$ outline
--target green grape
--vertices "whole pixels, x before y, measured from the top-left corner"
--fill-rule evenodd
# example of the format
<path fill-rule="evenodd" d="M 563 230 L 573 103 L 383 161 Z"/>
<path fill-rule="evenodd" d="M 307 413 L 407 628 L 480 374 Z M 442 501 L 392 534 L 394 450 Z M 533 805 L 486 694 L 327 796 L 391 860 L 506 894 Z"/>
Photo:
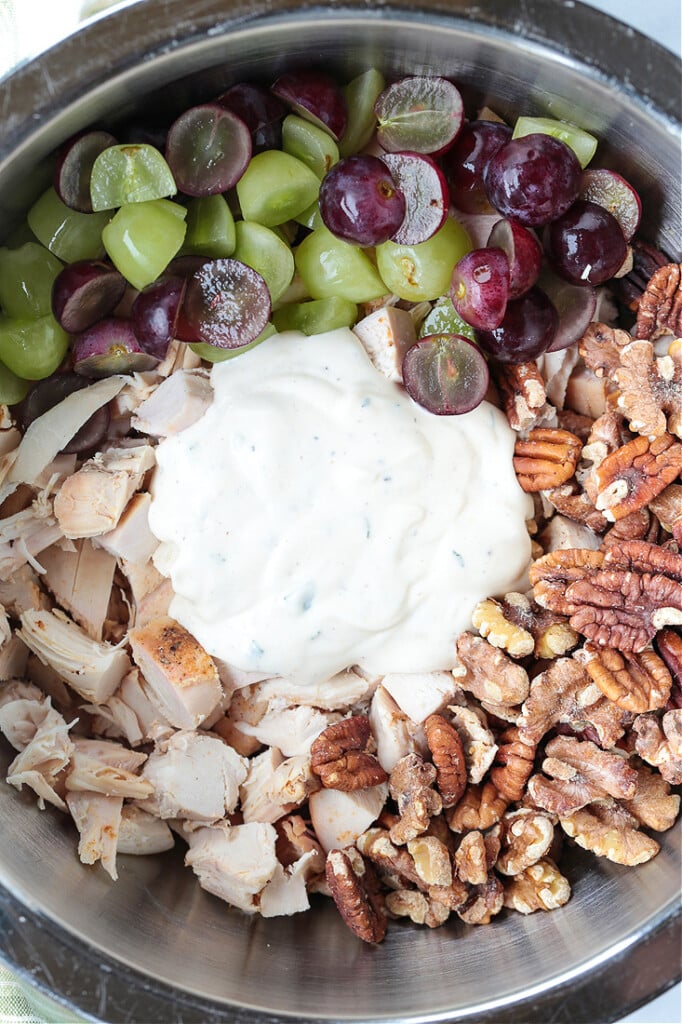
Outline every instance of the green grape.
<path fill-rule="evenodd" d="M 513 139 L 537 133 L 549 135 L 563 142 L 573 150 L 583 169 L 587 166 L 596 152 L 598 141 L 595 137 L 583 129 L 573 124 L 552 118 L 532 117 L 521 116 L 517 119 L 513 132 Z"/>
<path fill-rule="evenodd" d="M 28 223 L 36 238 L 56 256 L 64 262 L 69 263 L 85 259 L 96 259 L 102 255 L 102 233 L 111 216 L 108 211 L 89 214 L 72 210 L 63 203 L 53 188 L 49 188 L 36 202 L 30 210 L 27 216 Z"/>
<path fill-rule="evenodd" d="M 435 305 L 422 322 L 419 329 L 419 338 L 434 335 L 453 334 L 462 335 L 475 343 L 475 329 L 460 317 L 453 305 L 450 297 L 443 297 Z"/>
<path fill-rule="evenodd" d="M 319 205 L 317 199 L 309 207 L 295 218 L 295 222 L 312 230 L 323 226 L 324 222 L 319 211 Z"/>
<path fill-rule="evenodd" d="M 36 318 L 44 316 L 51 312 L 51 294 L 54 281 L 62 268 L 62 263 L 45 247 L 35 242 L 27 242 L 21 248 L 15 249 L 0 248 L 0 305 L 7 316 L 18 318 Z"/>
<path fill-rule="evenodd" d="M 172 173 L 162 154 L 152 144 L 136 144 L 112 145 L 103 150 L 95 160 L 91 171 L 90 189 L 93 211 L 98 211 L 114 209 L 130 203 L 144 202 L 175 195 L 177 190 Z"/>
<path fill-rule="evenodd" d="M 5 366 L 19 377 L 29 380 L 41 380 L 55 372 L 64 358 L 69 346 L 69 335 L 60 327 L 52 316 L 48 315 L 37 319 L 25 319 L 5 317 L 0 318 L 0 359 Z"/>
<path fill-rule="evenodd" d="M 273 321 L 278 331 L 296 330 L 310 336 L 343 327 L 350 327 L 356 322 L 358 313 L 356 304 L 346 299 L 338 297 L 330 297 L 324 299 L 314 300 L 301 303 L 291 303 L 283 306 L 273 314 Z"/>
<path fill-rule="evenodd" d="M 435 299 L 448 292 L 453 269 L 461 257 L 472 249 L 471 240 L 463 226 L 449 217 L 439 231 L 426 241 L 413 246 L 402 246 L 388 241 L 377 247 L 376 252 L 378 269 L 388 289 L 402 299 L 416 302 Z"/>
<path fill-rule="evenodd" d="M 366 302 L 386 294 L 389 290 L 366 254 L 360 248 L 335 237 L 324 225 L 307 236 L 297 249 L 295 257 L 296 267 L 312 298 L 317 299 L 337 296 L 355 303 Z"/>
<path fill-rule="evenodd" d="M 371 140 L 377 125 L 377 121 L 374 111 L 374 104 L 385 87 L 385 79 L 377 69 L 370 69 L 351 81 L 344 89 L 348 111 L 348 122 L 346 130 L 339 144 L 340 157 L 347 157 L 364 149 Z"/>
<path fill-rule="evenodd" d="M 268 323 L 262 332 L 251 342 L 247 345 L 234 349 L 229 349 L 221 348 L 201 342 L 189 344 L 190 349 L 207 362 L 214 363 L 222 362 L 229 359 L 234 358 L 254 348 L 270 337 L 278 333 L 274 324 Z"/>
<path fill-rule="evenodd" d="M 280 299 L 291 283 L 295 270 L 293 253 L 287 244 L 271 230 L 257 223 L 248 221 L 241 221 L 236 223 L 236 244 L 233 257 L 249 266 L 263 277 L 269 289 L 273 303 Z"/>
<path fill-rule="evenodd" d="M 32 382 L 21 378 L 16 375 L 6 366 L 0 362 L 0 403 L 10 406 L 14 405 L 22 401 L 32 386 Z"/>
<path fill-rule="evenodd" d="M 279 225 L 295 217 L 310 206 L 317 198 L 320 182 L 312 170 L 299 160 L 289 154 L 275 150 L 267 150 L 254 156 L 236 186 L 236 190 L 244 220 L 254 221 L 267 227 Z"/>
<path fill-rule="evenodd" d="M 107 253 L 118 270 L 136 289 L 141 290 L 156 280 L 180 249 L 184 239 L 186 210 L 178 204 L 165 199 L 159 199 L 122 206 L 102 232 L 102 238 Z"/>
<path fill-rule="evenodd" d="M 190 199 L 187 205 L 186 233 L 182 253 L 205 256 L 209 258 L 223 258 L 233 256 L 236 240 L 234 218 L 224 197 L 220 194 Z"/>
<path fill-rule="evenodd" d="M 294 114 L 289 114 L 282 123 L 282 150 L 306 164 L 321 180 L 339 159 L 339 148 L 328 132 Z"/>

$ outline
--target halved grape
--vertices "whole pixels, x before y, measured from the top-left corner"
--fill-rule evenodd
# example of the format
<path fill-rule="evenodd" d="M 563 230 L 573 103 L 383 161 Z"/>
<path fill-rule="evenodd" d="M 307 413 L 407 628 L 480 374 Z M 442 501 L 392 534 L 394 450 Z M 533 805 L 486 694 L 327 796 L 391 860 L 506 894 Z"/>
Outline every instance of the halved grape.
<path fill-rule="evenodd" d="M 31 382 L 20 377 L 14 373 L 0 361 L 0 403 L 9 406 L 13 406 L 22 401 L 25 397 L 31 387 Z"/>
<path fill-rule="evenodd" d="M 397 187 L 405 197 L 405 214 L 399 228 L 392 236 L 392 241 L 402 245 L 414 245 L 425 241 L 439 230 L 447 218 L 449 203 L 448 188 L 442 172 L 430 157 L 419 153 L 402 152 L 385 154 L 382 159 L 388 168 Z"/>
<path fill-rule="evenodd" d="M 239 181 L 248 165 L 252 152 L 251 134 L 247 126 L 235 113 L 216 103 L 197 106 L 185 111 L 173 124 L 168 133 L 166 148 L 166 158 L 180 191 L 191 196 L 207 196 L 224 192 L 231 188 Z"/>
<path fill-rule="evenodd" d="M 88 382 L 83 376 L 70 372 L 54 374 L 33 387 L 15 411 L 18 423 L 23 431 L 36 419 L 70 395 L 87 386 Z M 104 405 L 91 416 L 62 450 L 65 453 L 79 454 L 93 449 L 105 437 L 110 420 L 109 406 Z"/>
<path fill-rule="evenodd" d="M 384 291 L 390 291 L 406 300 L 416 302 L 436 299 L 448 292 L 453 268 L 460 258 L 472 248 L 466 229 L 449 217 L 440 229 L 429 240 L 414 246 L 400 246 L 390 240 L 377 247 L 376 254 L 378 270 L 386 286 Z"/>
<path fill-rule="evenodd" d="M 222 362 L 246 353 L 277 333 L 276 328 L 272 323 L 268 323 L 262 332 L 250 343 L 235 349 L 229 349 L 221 348 L 201 342 L 194 342 L 189 344 L 189 348 L 201 358 L 210 363 Z"/>
<path fill-rule="evenodd" d="M 513 299 L 517 298 L 530 288 L 537 280 L 542 264 L 542 248 L 535 234 L 529 229 L 513 221 L 501 218 L 493 227 L 487 242 L 488 246 L 496 246 L 503 250 L 509 262 L 509 298 Z"/>
<path fill-rule="evenodd" d="M 273 322 L 278 331 L 296 330 L 310 336 L 344 327 L 352 327 L 357 321 L 357 308 L 356 304 L 340 297 L 329 297 L 324 299 L 312 300 L 300 303 L 290 303 L 283 306 L 273 314 Z"/>
<path fill-rule="evenodd" d="M 4 317 L 0 317 L 0 360 L 17 376 L 27 380 L 40 380 L 51 375 L 59 366 L 68 350 L 69 338 L 53 317 L 50 315 L 30 320 Z"/>
<path fill-rule="evenodd" d="M 283 296 L 290 284 L 295 270 L 294 257 L 290 248 L 272 230 L 254 222 L 240 221 L 236 224 L 236 245 L 233 257 L 255 270 L 265 281 L 269 290 L 272 304 L 276 302 Z"/>
<path fill-rule="evenodd" d="M 317 199 L 320 186 L 319 178 L 305 164 L 288 154 L 273 149 L 255 155 L 237 184 L 236 191 L 244 220 L 255 221 L 267 227 L 277 226 L 299 215 Z"/>
<path fill-rule="evenodd" d="M 312 204 L 293 219 L 295 223 L 307 228 L 312 231 L 324 225 L 320 212 L 318 200 L 315 200 Z M 277 228 L 273 230 L 281 230 Z"/>
<path fill-rule="evenodd" d="M 324 178 L 319 192 L 319 209 L 324 224 L 336 237 L 356 245 L 365 246 L 377 245 L 391 238 L 399 228 L 405 216 L 406 204 L 402 191 L 397 187 L 385 163 L 375 156 L 359 154 L 340 161 Z"/>
<path fill-rule="evenodd" d="M 596 311 L 597 297 L 595 289 L 590 286 L 580 286 L 574 285 L 553 274 L 546 266 L 538 279 L 538 285 L 547 295 L 555 307 L 559 316 L 559 323 L 553 340 L 547 351 L 558 351 L 569 347 L 583 336 Z"/>
<path fill-rule="evenodd" d="M 550 118 L 521 116 L 517 119 L 513 132 L 514 139 L 537 133 L 546 134 L 563 142 L 573 150 L 583 169 L 587 166 L 594 155 L 599 141 L 592 135 L 583 129 L 571 123 Z"/>
<path fill-rule="evenodd" d="M 366 302 L 384 295 L 390 290 L 382 280 L 368 257 L 360 248 L 334 236 L 326 227 L 322 226 L 311 232 L 298 247 L 295 254 L 295 265 L 310 296 L 315 299 L 337 296 L 356 303 Z"/>
<path fill-rule="evenodd" d="M 337 83 L 326 74 L 316 71 L 298 71 L 284 74 L 278 78 L 272 87 L 272 92 L 291 107 L 297 114 L 324 129 L 337 141 L 344 135 L 347 122 L 347 110 L 345 97 Z"/>
<path fill-rule="evenodd" d="M 363 150 L 369 143 L 376 129 L 377 123 L 374 111 L 374 104 L 385 87 L 385 79 L 377 69 L 372 68 L 352 80 L 343 90 L 348 110 L 348 122 L 344 134 L 339 143 L 340 156 L 346 157 Z"/>
<path fill-rule="evenodd" d="M 235 225 L 233 216 L 223 195 L 216 195 L 191 198 L 187 205 L 186 232 L 183 251 L 188 254 L 204 256 L 208 258 L 223 258 L 233 255 L 236 242 Z"/>
<path fill-rule="evenodd" d="M 402 370 L 405 387 L 411 398 L 430 412 L 439 415 L 456 415 L 468 412 L 477 407 L 485 397 L 489 383 L 489 373 L 486 361 L 477 346 L 463 336 L 448 333 L 426 337 L 409 348 L 403 360 Z"/>
<path fill-rule="evenodd" d="M 121 207 L 102 232 L 102 240 L 109 256 L 116 267 L 136 289 L 141 290 L 157 279 L 180 249 L 185 236 L 185 223 L 186 209 L 164 198 L 143 203 L 131 204 Z"/>
<path fill-rule="evenodd" d="M 509 295 L 509 280 L 510 276 L 509 261 L 501 248 L 485 248 L 471 251 L 460 259 L 453 270 L 450 292 L 453 305 L 460 316 L 475 328 L 483 330 L 492 330 L 500 325 L 504 316 Z"/>
<path fill-rule="evenodd" d="M 451 199 L 457 209 L 469 213 L 490 213 L 493 209 L 487 197 L 483 183 L 483 177 L 489 161 L 494 153 L 512 137 L 512 130 L 506 125 L 498 122 L 478 120 L 465 124 L 451 149 L 442 156 L 443 167 L 450 193 Z"/>
<path fill-rule="evenodd" d="M 588 169 L 583 172 L 579 198 L 596 203 L 604 207 L 618 222 L 625 238 L 629 242 L 635 234 L 640 222 L 642 208 L 640 197 L 630 183 L 617 173 L 606 169 Z"/>
<path fill-rule="evenodd" d="M 36 238 L 56 256 L 67 263 L 87 259 L 98 259 L 102 252 L 102 232 L 109 221 L 111 214 L 107 211 L 89 214 L 72 210 L 63 203 L 53 188 L 49 188 L 36 202 L 29 211 L 27 217 L 28 223 Z"/>
<path fill-rule="evenodd" d="M 179 312 L 186 287 L 186 278 L 181 276 L 167 275 L 147 287 L 137 295 L 131 309 L 131 320 L 134 333 L 142 349 L 161 360 L 165 357 L 169 343 L 175 335 Z"/>
<path fill-rule="evenodd" d="M 412 151 L 419 153 L 434 154 L 442 152 L 452 144 L 461 129 L 463 121 L 463 107 L 462 98 L 457 88 L 445 78 L 433 76 L 405 77 L 388 86 L 377 99 L 374 110 L 379 123 L 377 137 L 381 146 L 389 152 Z"/>
<path fill-rule="evenodd" d="M 99 154 L 92 167 L 90 182 L 92 206 L 95 212 L 114 209 L 127 204 L 144 202 L 176 195 L 177 189 L 171 170 L 160 152 L 149 144 L 122 144 L 108 147 Z"/>
<path fill-rule="evenodd" d="M 152 369 L 159 361 L 157 357 L 143 351 L 133 331 L 132 323 L 128 320 L 116 318 L 107 318 L 99 321 L 82 333 L 72 339 L 72 354 L 75 372 L 83 376 L 97 379 L 120 373 L 142 372 Z"/>
<path fill-rule="evenodd" d="M 566 144 L 546 134 L 537 133 L 512 140 L 498 149 L 489 160 L 484 176 L 484 184 L 489 200 L 504 216 L 528 226 L 539 226 L 550 222 L 563 214 L 575 200 L 580 190 L 581 170 L 577 157 Z"/>
<path fill-rule="evenodd" d="M 0 306 L 8 316 L 20 318 L 36 318 L 49 314 L 51 310 L 51 294 L 53 283 L 62 269 L 62 264 L 47 248 L 35 242 L 28 242 L 16 249 L 0 248 Z"/>
<path fill-rule="evenodd" d="M 54 282 L 51 302 L 53 315 L 59 324 L 69 333 L 78 333 L 85 330 L 98 320 L 111 314 L 123 297 L 126 289 L 126 282 L 124 277 L 110 265 L 99 261 L 79 261 L 63 268 Z"/>
<path fill-rule="evenodd" d="M 600 204 L 578 199 L 565 214 L 548 226 L 546 237 L 546 248 L 551 264 L 562 277 L 576 285 L 599 285 L 610 279 L 621 268 L 627 253 L 627 245 L 618 221 Z"/>
<path fill-rule="evenodd" d="M 339 152 L 338 147 L 327 131 L 320 128 L 305 119 L 293 114 L 289 114 L 282 123 L 282 149 L 305 164 L 321 179 L 339 161 Z"/>
<path fill-rule="evenodd" d="M 254 154 L 267 149 L 277 149 L 281 147 L 282 136 L 281 127 L 283 119 L 287 113 L 287 106 L 268 90 L 260 86 L 248 83 L 238 83 L 217 98 L 215 102 L 236 114 L 246 125 L 252 135 L 252 150 Z"/>
<path fill-rule="evenodd" d="M 458 315 L 449 297 L 443 297 L 437 301 L 420 325 L 418 335 L 420 339 L 430 335 L 443 334 L 453 334 L 462 335 L 470 340 L 475 341 L 475 329 Z"/>
<path fill-rule="evenodd" d="M 521 297 L 508 302 L 505 315 L 499 327 L 491 331 L 476 330 L 477 341 L 484 350 L 499 362 L 512 363 L 521 363 L 535 358 L 547 350 L 553 342 L 558 325 L 558 313 L 546 294 L 535 285 Z"/>
<path fill-rule="evenodd" d="M 93 213 L 93 208 L 90 190 L 91 176 L 93 165 L 98 156 L 107 148 L 116 145 L 116 138 L 107 131 L 96 130 L 80 134 L 67 141 L 58 154 L 54 174 L 54 187 L 61 200 L 70 208 L 85 213 Z"/>
<path fill-rule="evenodd" d="M 192 275 L 188 282 L 182 309 L 183 317 L 187 324 L 196 334 L 195 340 L 222 348 L 231 349 L 239 348 L 252 342 L 264 329 L 270 317 L 271 303 L 269 290 L 263 277 L 245 264 L 235 259 L 221 259 L 207 262 Z"/>

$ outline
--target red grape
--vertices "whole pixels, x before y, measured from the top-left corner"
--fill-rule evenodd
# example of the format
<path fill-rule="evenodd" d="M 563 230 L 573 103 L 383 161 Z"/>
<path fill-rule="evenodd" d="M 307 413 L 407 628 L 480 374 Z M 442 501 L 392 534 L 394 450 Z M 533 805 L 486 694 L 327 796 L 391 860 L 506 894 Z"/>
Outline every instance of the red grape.
<path fill-rule="evenodd" d="M 453 146 L 442 158 L 443 167 L 453 204 L 460 210 L 469 213 L 487 213 L 492 211 L 483 184 L 483 176 L 490 159 L 498 149 L 512 138 L 512 129 L 504 124 L 492 121 L 474 121 L 465 125 Z"/>
<path fill-rule="evenodd" d="M 588 285 L 576 286 L 554 275 L 548 268 L 544 268 L 539 280 L 539 285 L 548 296 L 555 307 L 559 316 L 559 324 L 553 340 L 547 351 L 558 351 L 569 347 L 583 336 L 596 311 L 597 299 L 595 289 Z"/>
<path fill-rule="evenodd" d="M 291 107 L 296 113 L 327 131 L 336 141 L 344 135 L 347 123 L 347 107 L 343 93 L 338 84 L 329 76 L 317 71 L 299 71 L 285 74 L 279 77 L 272 87 L 272 92 Z"/>
<path fill-rule="evenodd" d="M 336 237 L 360 246 L 372 246 L 381 244 L 391 238 L 399 229 L 405 216 L 406 202 L 402 192 L 397 186 L 386 164 L 379 158 L 369 155 L 355 155 L 340 161 L 327 174 L 323 180 L 319 195 L 319 210 L 324 224 Z"/>
<path fill-rule="evenodd" d="M 610 279 L 621 267 L 627 255 L 627 245 L 618 221 L 600 205 L 586 200 L 577 200 L 566 213 L 547 228 L 546 247 L 551 264 L 560 275 L 575 285 L 599 285 Z"/>
<path fill-rule="evenodd" d="M 505 252 L 509 262 L 509 299 L 517 298 L 530 288 L 537 280 L 542 264 L 542 248 L 535 234 L 529 229 L 513 221 L 501 219 L 493 226 L 488 241 L 488 246 L 497 246 Z"/>
<path fill-rule="evenodd" d="M 484 330 L 491 330 L 499 326 L 504 316 L 509 294 L 509 262 L 503 250 L 499 248 L 484 248 L 471 251 L 461 258 L 453 270 L 450 292 L 452 302 L 458 314 L 473 327 Z"/>
<path fill-rule="evenodd" d="M 554 338 L 559 318 L 555 308 L 547 296 L 538 287 L 534 286 L 522 296 L 508 303 L 504 317 L 499 327 L 491 331 L 476 331 L 476 338 L 483 349 L 500 362 L 519 363 L 534 359 L 548 349 Z"/>
<path fill-rule="evenodd" d="M 262 276 L 239 260 L 226 258 L 206 261 L 188 280 L 180 318 L 183 323 L 182 337 L 187 340 L 200 341 L 222 348 L 231 349 L 240 348 L 252 342 L 264 329 L 269 319 L 271 308 L 270 292 Z"/>
<path fill-rule="evenodd" d="M 504 216 L 528 226 L 544 225 L 562 215 L 572 204 L 579 194 L 581 179 L 581 167 L 573 151 L 564 143 L 546 134 L 534 133 L 508 142 L 499 148 L 490 159 L 484 174 L 484 184 L 489 200 Z"/>
<path fill-rule="evenodd" d="M 127 286 L 125 279 L 117 270 L 107 263 L 91 260 L 84 260 L 67 265 L 58 275 L 54 282 L 51 299 L 53 315 L 62 328 L 70 334 L 80 333 L 102 318 L 111 314 L 123 297 Z"/>
<path fill-rule="evenodd" d="M 186 286 L 186 277 L 169 275 L 155 282 L 138 294 L 132 306 L 131 317 L 134 333 L 141 346 L 144 350 L 160 359 L 164 358 L 170 341 L 175 335 L 180 307 Z"/>
<path fill-rule="evenodd" d="M 58 155 L 54 173 L 54 188 L 61 200 L 69 208 L 85 213 L 93 212 L 90 190 L 90 181 L 93 164 L 100 153 L 109 147 L 116 144 L 116 139 L 108 132 L 100 130 L 77 134 L 64 145 Z"/>
<path fill-rule="evenodd" d="M 638 228 L 641 216 L 641 201 L 637 192 L 621 175 L 607 169 L 588 169 L 583 172 L 579 198 L 597 203 L 602 206 L 615 217 L 620 226 L 626 241 L 630 241 Z"/>
<path fill-rule="evenodd" d="M 75 337 L 72 342 L 72 353 L 75 372 L 84 376 L 94 378 L 106 377 L 118 373 L 142 372 L 153 368 L 159 361 L 156 357 L 142 350 L 136 338 L 130 321 L 125 319 L 109 318 L 99 321 L 88 329 Z"/>
<path fill-rule="evenodd" d="M 442 172 L 430 157 L 416 153 L 386 153 L 381 159 L 388 168 L 395 184 L 405 199 L 405 214 L 399 228 L 391 237 L 392 242 L 402 245 L 415 245 L 427 240 L 439 230 L 447 217 L 449 205 L 448 189 Z"/>
<path fill-rule="evenodd" d="M 169 130 L 166 145 L 166 159 L 170 167 L 179 190 L 189 196 L 206 196 L 224 192 L 233 187 L 241 177 L 249 162 L 252 150 L 251 134 L 245 123 L 228 109 L 215 103 L 193 107 L 181 114 Z"/>
<path fill-rule="evenodd" d="M 402 371 L 405 387 L 411 398 L 430 412 L 439 415 L 452 415 L 466 413 L 477 407 L 485 396 L 489 383 L 489 374 L 486 361 L 478 348 L 464 336 L 453 334 L 441 334 L 426 337 L 409 348 L 403 360 Z"/>
<path fill-rule="evenodd" d="M 215 102 L 236 114 L 246 125 L 251 132 L 253 153 L 257 153 L 266 149 L 281 148 L 282 134 L 282 122 L 287 113 L 287 108 L 283 102 L 270 91 L 260 86 L 248 83 L 238 83 L 217 98 Z"/>

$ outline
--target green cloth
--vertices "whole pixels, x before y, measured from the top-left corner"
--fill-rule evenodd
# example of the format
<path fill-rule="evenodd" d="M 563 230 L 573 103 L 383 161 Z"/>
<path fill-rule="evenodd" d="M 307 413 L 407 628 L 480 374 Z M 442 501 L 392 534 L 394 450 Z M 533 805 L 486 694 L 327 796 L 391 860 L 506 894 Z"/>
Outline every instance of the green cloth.
<path fill-rule="evenodd" d="M 36 1014 L 10 973 L 0 965 L 0 1024 L 42 1024 L 41 1019 Z"/>

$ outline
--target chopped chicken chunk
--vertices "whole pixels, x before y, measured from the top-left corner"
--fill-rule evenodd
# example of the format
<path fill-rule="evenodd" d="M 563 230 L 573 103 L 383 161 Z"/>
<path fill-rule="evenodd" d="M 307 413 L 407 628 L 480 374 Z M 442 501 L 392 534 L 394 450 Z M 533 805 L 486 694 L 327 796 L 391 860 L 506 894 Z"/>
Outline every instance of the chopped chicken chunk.
<path fill-rule="evenodd" d="M 95 792 L 69 792 L 66 797 L 66 803 L 80 835 L 78 850 L 79 857 L 82 863 L 91 865 L 99 861 L 113 880 L 117 880 L 116 860 L 117 844 L 121 822 L 123 799 L 119 796 L 108 796 Z"/>
<path fill-rule="evenodd" d="M 601 537 L 596 534 L 588 527 L 569 519 L 564 516 L 558 514 L 553 516 L 549 523 L 542 533 L 539 538 L 545 553 L 549 553 L 556 550 L 574 548 L 598 550 L 601 544 Z"/>
<path fill-rule="evenodd" d="M 200 419 L 212 401 L 213 391 L 210 382 L 204 373 L 185 370 L 178 370 L 159 384 L 152 394 L 138 408 L 132 419 L 132 427 L 143 433 L 158 437 L 166 437 L 184 430 Z"/>
<path fill-rule="evenodd" d="M 270 679 L 260 683 L 252 689 L 254 699 L 279 700 L 290 706 L 304 705 L 330 711 L 345 709 L 370 696 L 374 688 L 373 683 L 351 669 L 337 674 L 326 681 L 309 685 L 296 685 L 295 679 L 283 677 Z"/>
<path fill-rule="evenodd" d="M 310 851 L 291 865 L 285 868 L 278 862 L 272 878 L 259 895 L 259 909 L 262 916 L 268 918 L 279 916 L 288 916 L 308 910 L 310 906 L 307 890 L 307 882 L 313 872 L 313 865 L 317 864 L 318 858 L 315 851 Z"/>
<path fill-rule="evenodd" d="M 203 733 L 180 731 L 158 745 L 143 769 L 143 778 L 152 784 L 155 795 L 141 805 L 143 809 L 161 818 L 177 818 L 203 822 L 219 821 L 235 809 L 239 795 L 239 787 L 245 780 L 248 768 L 247 762 L 219 738 Z"/>
<path fill-rule="evenodd" d="M 160 618 L 152 621 L 145 626 L 131 630 L 129 636 L 133 657 L 141 672 L 153 697 L 170 723 L 178 729 L 194 729 L 207 718 L 224 697 L 216 668 L 210 656 L 190 633 L 172 618 Z"/>
<path fill-rule="evenodd" d="M 334 722 L 341 718 L 338 714 L 324 713 L 314 708 L 300 706 L 295 708 L 273 709 L 266 712 L 257 724 L 252 725 L 244 721 L 236 723 L 238 729 L 248 736 L 252 736 L 264 745 L 278 748 L 286 756 L 309 753 L 311 745 L 318 735 Z"/>
<path fill-rule="evenodd" d="M 7 782 L 21 790 L 23 785 L 27 785 L 37 794 L 39 807 L 43 808 L 45 800 L 66 811 L 66 806 L 55 788 L 57 777 L 68 764 L 74 748 L 73 743 L 69 736 L 69 726 L 61 715 L 52 707 L 50 698 L 44 698 L 41 692 L 30 684 L 11 684 L 3 689 L 3 703 L 0 712 L 0 729 L 19 753 L 8 769 Z"/>
<path fill-rule="evenodd" d="M 151 531 L 148 520 L 151 497 L 148 492 L 138 492 L 132 496 L 121 515 L 115 528 L 108 532 L 100 535 L 92 541 L 96 547 L 100 547 L 116 558 L 124 560 L 129 563 L 146 564 L 151 558 L 158 545 L 158 541 Z"/>
<path fill-rule="evenodd" d="M 153 788 L 149 781 L 139 776 L 136 771 L 140 764 L 140 758 L 145 761 L 146 755 L 128 750 L 120 745 L 106 741 L 77 739 L 74 744 L 74 748 L 66 780 L 66 790 L 73 792 L 91 791 L 109 796 L 117 796 L 133 799 L 144 799 L 152 796 Z"/>
<path fill-rule="evenodd" d="M 410 727 L 410 721 L 400 710 L 394 700 L 383 686 L 379 686 L 373 696 L 369 713 L 370 725 L 377 744 L 377 758 L 386 772 L 390 773 L 401 758 L 417 749 Z"/>
<path fill-rule="evenodd" d="M 298 755 L 284 760 L 278 749 L 270 748 L 248 762 L 248 774 L 240 790 L 242 815 L 245 821 L 274 822 L 305 802 L 311 792 L 319 786 L 312 773 L 308 756 Z"/>
<path fill-rule="evenodd" d="M 184 862 L 193 869 L 199 880 L 200 885 L 209 892 L 248 913 L 254 913 L 258 908 L 256 897 L 272 879 L 275 874 L 278 864 L 275 852 L 276 832 L 272 825 L 264 823 L 251 823 L 234 826 L 222 822 L 215 826 L 201 828 L 189 834 L 188 839 L 190 848 Z"/>
<path fill-rule="evenodd" d="M 45 571 L 43 579 L 59 605 L 78 623 L 92 639 L 101 640 L 110 600 L 116 564 L 115 558 L 106 551 L 96 549 L 88 540 L 77 541 L 74 552 L 65 551 L 54 545 L 42 553 L 41 561 Z"/>
<path fill-rule="evenodd" d="M 54 512 L 63 533 L 72 539 L 98 536 L 114 529 L 134 492 L 139 488 L 147 471 L 154 466 L 154 449 L 148 444 L 137 444 L 133 447 L 113 448 L 93 456 L 78 472 L 67 478 L 57 494 L 54 504 Z"/>
<path fill-rule="evenodd" d="M 37 560 L 38 555 L 62 537 L 62 531 L 50 508 L 40 507 L 35 501 L 31 506 L 0 521 L 0 580 L 8 580 L 20 569 L 28 563 L 36 572 L 42 572 L 42 566 Z"/>
<path fill-rule="evenodd" d="M 370 788 L 348 792 L 332 789 L 322 789 L 310 795 L 309 804 L 310 816 L 315 833 L 322 847 L 326 851 L 351 845 L 376 819 L 380 814 L 388 795 L 388 787 L 386 783 Z"/>
<path fill-rule="evenodd" d="M 174 847 L 175 840 L 172 833 L 166 822 L 144 811 L 140 808 L 131 804 L 123 807 L 117 844 L 117 853 L 136 855 L 150 855 L 164 852 Z"/>
<path fill-rule="evenodd" d="M 29 609 L 35 610 L 48 608 L 50 604 L 49 599 L 40 588 L 37 575 L 33 568 L 26 563 L 8 579 L 0 582 L 0 600 L 7 611 L 16 616 Z"/>
<path fill-rule="evenodd" d="M 171 602 L 174 595 L 172 584 L 170 580 L 162 577 L 162 581 L 153 589 L 147 592 L 136 601 L 135 626 L 141 627 L 149 624 L 152 620 L 168 616 Z M 222 681 L 222 677 L 216 659 L 214 659 Z"/>
<path fill-rule="evenodd" d="M 353 330 L 365 349 L 375 367 L 391 381 L 402 383 L 402 364 L 405 353 L 417 340 L 413 319 L 407 311 L 390 306 L 377 310 L 356 324 Z"/>
<path fill-rule="evenodd" d="M 439 711 L 447 702 L 451 701 L 458 688 L 451 674 L 439 671 L 430 673 L 390 673 L 383 678 L 382 684 L 402 711 L 415 723 L 421 723 L 430 715 Z"/>
<path fill-rule="evenodd" d="M 80 695 L 93 703 L 101 703 L 110 697 L 131 667 L 128 655 L 121 648 L 91 639 L 61 612 L 37 611 L 27 610 L 21 616 L 22 629 L 18 633 L 27 646 L 45 663 L 53 668 Z"/>

